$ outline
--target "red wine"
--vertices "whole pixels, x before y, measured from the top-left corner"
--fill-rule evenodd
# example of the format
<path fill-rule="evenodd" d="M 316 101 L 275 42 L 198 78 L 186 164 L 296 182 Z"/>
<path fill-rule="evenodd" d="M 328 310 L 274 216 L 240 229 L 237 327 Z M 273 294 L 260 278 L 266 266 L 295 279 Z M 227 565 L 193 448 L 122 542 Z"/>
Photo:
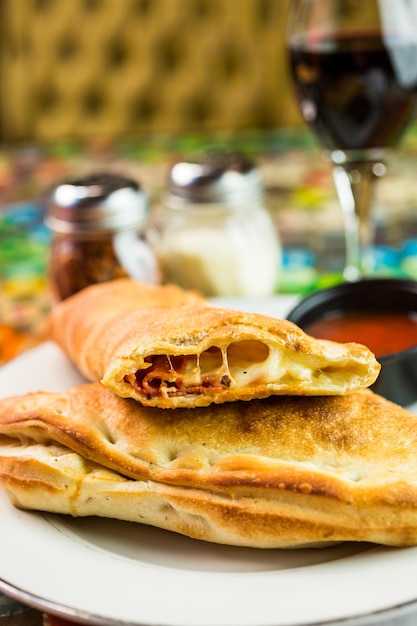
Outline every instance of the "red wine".
<path fill-rule="evenodd" d="M 379 34 L 368 34 L 342 37 L 335 34 L 330 37 L 291 43 L 289 47 L 290 59 L 296 93 L 302 115 L 311 126 L 325 147 L 331 150 L 355 150 L 388 147 L 396 143 L 412 117 L 417 99 L 417 43 L 400 37 L 381 38 Z"/>

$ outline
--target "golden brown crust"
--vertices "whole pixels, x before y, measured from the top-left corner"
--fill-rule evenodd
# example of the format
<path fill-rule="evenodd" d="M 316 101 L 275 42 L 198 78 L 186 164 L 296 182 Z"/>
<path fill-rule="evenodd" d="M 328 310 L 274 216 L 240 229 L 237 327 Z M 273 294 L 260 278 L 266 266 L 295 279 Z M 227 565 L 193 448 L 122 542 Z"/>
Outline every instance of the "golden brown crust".
<path fill-rule="evenodd" d="M 99 362 L 102 346 L 104 350 L 108 342 L 107 335 L 111 330 L 115 321 L 139 308 L 147 310 L 151 308 L 178 307 L 189 304 L 198 306 L 207 302 L 205 298 L 193 291 L 186 291 L 174 285 L 157 286 L 138 282 L 126 277 L 100 284 L 90 286 L 60 303 L 52 312 L 49 318 L 47 332 L 67 353 L 70 358 L 87 378 L 94 381 L 103 375 L 94 371 L 102 369 Z"/>
<path fill-rule="evenodd" d="M 60 394 L 38 393 L 0 401 L 0 477 L 12 500 L 19 506 L 80 515 L 99 515 L 144 522 L 210 541 L 260 547 L 290 547 L 340 541 L 370 541 L 390 545 L 417 545 L 417 477 L 415 462 L 417 439 L 417 417 L 367 390 L 340 397 L 273 397 L 263 400 L 231 403 L 190 410 L 163 411 L 118 398 L 97 382 Z"/>
<path fill-rule="evenodd" d="M 53 311 L 50 320 L 50 337 L 57 342 L 88 380 L 99 380 L 118 395 L 135 399 L 145 405 L 166 408 L 205 406 L 209 404 L 266 397 L 272 394 L 315 395 L 338 395 L 371 385 L 379 374 L 380 366 L 372 353 L 365 347 L 355 343 L 343 344 L 311 338 L 291 322 L 262 315 L 212 307 L 193 293 L 171 286 L 145 288 L 146 297 L 140 297 L 140 284 L 124 280 L 91 287 L 62 303 Z M 160 355 L 166 355 L 165 371 L 160 369 Z M 172 357 L 183 359 L 177 370 Z M 126 291 L 129 304 L 123 299 Z"/>

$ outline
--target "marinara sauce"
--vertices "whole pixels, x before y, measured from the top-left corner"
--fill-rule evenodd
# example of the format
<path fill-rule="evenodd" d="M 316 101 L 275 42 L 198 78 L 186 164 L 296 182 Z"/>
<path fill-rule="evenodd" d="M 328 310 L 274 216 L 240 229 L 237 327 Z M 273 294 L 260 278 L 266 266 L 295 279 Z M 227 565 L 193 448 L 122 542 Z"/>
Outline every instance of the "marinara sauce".
<path fill-rule="evenodd" d="M 324 318 L 305 326 L 304 329 L 309 335 L 319 338 L 327 339 L 343 343 L 348 342 L 360 343 L 366 346 L 378 357 L 384 356 L 405 350 L 417 345 L 417 315 L 406 311 L 402 312 L 382 311 L 354 311 L 330 314 Z"/>

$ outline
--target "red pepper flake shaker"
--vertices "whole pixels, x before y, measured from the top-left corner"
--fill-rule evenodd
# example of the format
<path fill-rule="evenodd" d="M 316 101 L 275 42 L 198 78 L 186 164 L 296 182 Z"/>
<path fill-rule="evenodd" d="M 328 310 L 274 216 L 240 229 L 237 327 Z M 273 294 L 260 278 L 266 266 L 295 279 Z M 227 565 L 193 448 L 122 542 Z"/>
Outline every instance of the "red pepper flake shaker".
<path fill-rule="evenodd" d="M 155 254 L 147 238 L 147 230 L 149 219 L 149 208 L 148 197 L 136 181 L 114 173 L 96 173 L 77 179 L 64 181 L 54 188 L 48 201 L 45 222 L 52 232 L 49 269 L 51 291 L 53 303 L 62 300 L 90 285 L 128 276 L 143 282 L 154 283 L 159 282 L 159 272 Z"/>

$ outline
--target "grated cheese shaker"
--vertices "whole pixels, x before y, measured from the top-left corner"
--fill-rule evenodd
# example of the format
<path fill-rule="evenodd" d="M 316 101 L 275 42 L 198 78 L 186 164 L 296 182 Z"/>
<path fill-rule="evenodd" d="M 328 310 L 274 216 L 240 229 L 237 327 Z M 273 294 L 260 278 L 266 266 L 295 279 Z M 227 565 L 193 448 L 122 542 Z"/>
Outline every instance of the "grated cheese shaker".
<path fill-rule="evenodd" d="M 208 297 L 228 296 L 265 297 L 276 291 L 281 258 L 281 249 L 278 234 L 269 212 L 263 204 L 263 186 L 260 172 L 248 158 L 240 153 L 210 152 L 193 159 L 177 162 L 170 169 L 164 203 L 164 213 L 158 252 L 164 282 L 173 282 L 185 288 L 196 289 Z"/>

